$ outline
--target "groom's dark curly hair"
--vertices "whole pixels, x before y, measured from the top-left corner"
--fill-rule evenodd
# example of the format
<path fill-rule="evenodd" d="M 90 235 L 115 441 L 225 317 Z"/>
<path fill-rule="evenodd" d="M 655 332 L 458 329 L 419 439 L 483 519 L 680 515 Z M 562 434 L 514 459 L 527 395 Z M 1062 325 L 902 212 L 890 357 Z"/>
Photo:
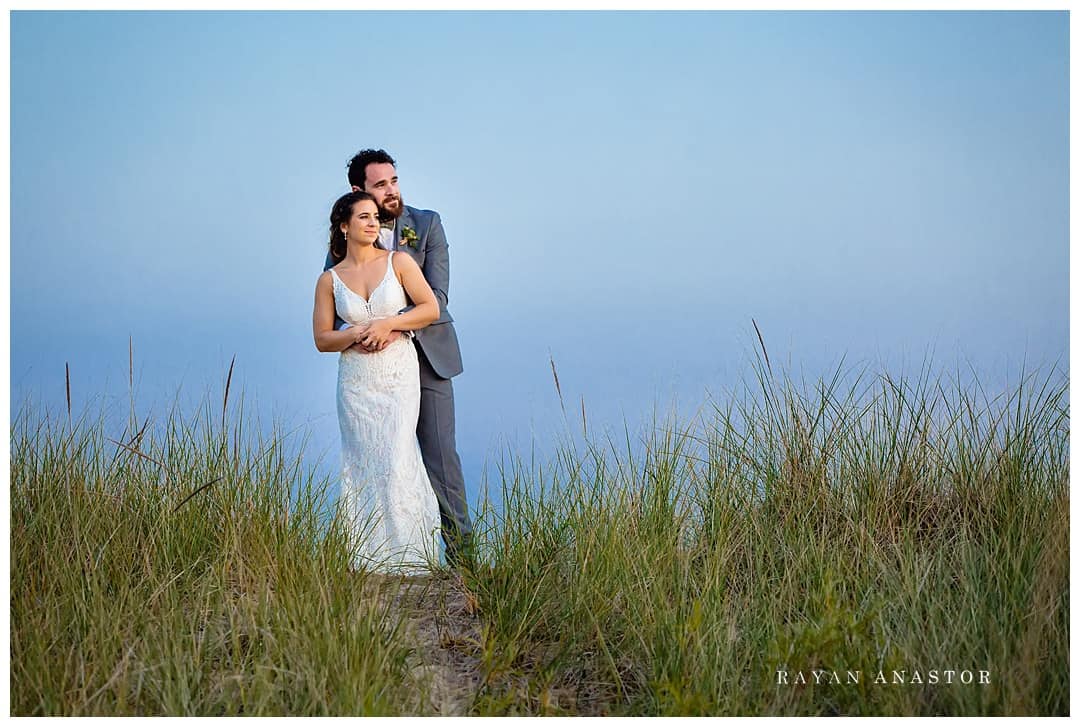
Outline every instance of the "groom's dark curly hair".
<path fill-rule="evenodd" d="M 396 161 L 383 149 L 364 149 L 357 153 L 348 163 L 348 180 L 351 186 L 355 186 L 363 190 L 365 186 L 367 165 L 374 164 L 387 163 L 396 166 Z"/>

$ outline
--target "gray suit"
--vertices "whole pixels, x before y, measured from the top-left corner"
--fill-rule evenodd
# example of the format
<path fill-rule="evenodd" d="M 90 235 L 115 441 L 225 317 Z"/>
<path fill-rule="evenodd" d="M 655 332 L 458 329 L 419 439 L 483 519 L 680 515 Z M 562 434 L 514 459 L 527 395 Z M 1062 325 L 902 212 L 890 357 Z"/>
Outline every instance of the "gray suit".
<path fill-rule="evenodd" d="M 445 233 L 438 212 L 405 206 L 395 226 L 392 250 L 410 255 L 418 264 L 438 301 L 441 315 L 436 322 L 416 332 L 415 340 L 420 366 L 421 401 L 417 433 L 424 463 L 439 504 L 443 536 L 449 560 L 455 560 L 461 539 L 470 539 L 471 532 L 461 463 L 456 450 L 454 401 L 451 378 L 463 370 L 459 345 L 448 308 L 449 256 Z M 409 246 L 401 237 L 407 227 L 419 237 Z M 334 264 L 328 253 L 324 270 Z M 340 328 L 343 322 L 337 318 L 334 328 Z"/>

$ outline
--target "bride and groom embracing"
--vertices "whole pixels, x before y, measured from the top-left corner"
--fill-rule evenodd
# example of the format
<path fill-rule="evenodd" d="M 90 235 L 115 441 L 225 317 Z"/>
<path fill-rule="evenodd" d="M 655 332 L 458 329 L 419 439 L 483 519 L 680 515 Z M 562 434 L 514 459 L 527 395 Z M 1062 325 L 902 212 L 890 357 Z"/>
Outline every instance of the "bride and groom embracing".
<path fill-rule="evenodd" d="M 340 353 L 337 392 L 343 470 L 339 503 L 356 543 L 355 566 L 367 570 L 409 574 L 424 573 L 437 558 L 435 544 L 440 526 L 448 565 L 453 568 L 468 562 L 473 546 L 461 464 L 456 449 L 452 377 L 463 371 L 458 341 L 448 309 L 449 253 L 439 213 L 403 205 L 395 162 L 384 150 L 365 149 L 354 156 L 348 166 L 348 179 L 353 191 L 336 200 L 331 212 L 329 249 L 324 270 L 316 284 L 313 327 L 317 350 Z"/>

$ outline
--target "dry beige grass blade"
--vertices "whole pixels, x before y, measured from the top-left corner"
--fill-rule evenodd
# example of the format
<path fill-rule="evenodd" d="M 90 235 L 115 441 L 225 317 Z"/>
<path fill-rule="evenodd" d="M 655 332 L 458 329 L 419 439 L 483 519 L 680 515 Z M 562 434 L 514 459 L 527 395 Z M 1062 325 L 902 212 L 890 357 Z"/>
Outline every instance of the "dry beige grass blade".
<path fill-rule="evenodd" d="M 137 448 L 129 446 L 111 438 L 107 438 L 108 441 L 136 455 L 162 467 L 167 469 L 165 464 L 153 458 L 138 450 Z"/>
<path fill-rule="evenodd" d="M 144 421 L 143 426 L 136 432 L 128 443 L 128 446 L 133 446 L 138 448 L 147 429 L 150 422 L 150 416 L 148 415 Z"/>

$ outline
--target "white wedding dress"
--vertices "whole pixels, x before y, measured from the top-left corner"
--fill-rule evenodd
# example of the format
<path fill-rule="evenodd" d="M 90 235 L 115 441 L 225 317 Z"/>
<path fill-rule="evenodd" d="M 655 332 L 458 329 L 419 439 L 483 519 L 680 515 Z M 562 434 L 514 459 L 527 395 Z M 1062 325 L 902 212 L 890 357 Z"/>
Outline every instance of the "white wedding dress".
<path fill-rule="evenodd" d="M 347 350 L 340 355 L 337 394 L 337 405 L 342 444 L 342 481 L 339 502 L 354 540 L 354 568 L 411 575 L 428 571 L 428 563 L 438 562 L 436 545 L 439 534 L 439 513 L 436 499 L 424 466 L 416 434 L 420 400 L 418 356 L 412 341 L 403 336 L 378 353 L 363 353 Z M 367 300 L 347 287 L 331 268 L 336 311 L 339 317 L 352 325 L 394 315 L 407 305 L 405 293 L 394 272 L 392 251 L 388 257 L 386 274 Z"/>

